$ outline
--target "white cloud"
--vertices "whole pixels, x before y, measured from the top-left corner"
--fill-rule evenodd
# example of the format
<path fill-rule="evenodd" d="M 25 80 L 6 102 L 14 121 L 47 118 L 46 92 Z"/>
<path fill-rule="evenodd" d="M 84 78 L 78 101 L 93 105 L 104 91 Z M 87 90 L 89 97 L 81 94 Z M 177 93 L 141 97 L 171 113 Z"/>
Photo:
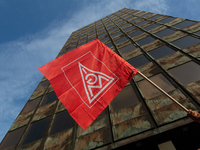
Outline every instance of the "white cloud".
<path fill-rule="evenodd" d="M 164 0 L 147 0 L 149 1 L 143 0 L 139 0 L 141 1 L 137 1 L 134 3 L 135 9 L 140 10 L 142 10 L 155 13 L 162 14 L 166 14 L 166 13 L 168 10 L 169 9 L 168 6 Z"/>
<path fill-rule="evenodd" d="M 74 13 L 71 17 L 59 22 L 54 22 L 48 27 L 44 31 L 18 39 L 17 40 L 0 45 L 0 64 L 1 64 L 0 68 L 1 72 L 0 77 L 0 96 L 1 94 L 0 103 L 0 142 L 8 130 L 15 118 L 31 95 L 38 83 L 42 77 L 37 68 L 54 59 L 59 51 L 60 50 L 71 33 L 75 30 L 93 22 L 114 12 L 125 7 L 128 8 L 139 9 L 159 13 L 163 13 L 167 11 L 167 7 L 163 0 L 137 1 L 125 0 L 127 1 L 115 0 L 110 1 L 100 1 L 95 4 L 87 4 L 82 8 Z"/>

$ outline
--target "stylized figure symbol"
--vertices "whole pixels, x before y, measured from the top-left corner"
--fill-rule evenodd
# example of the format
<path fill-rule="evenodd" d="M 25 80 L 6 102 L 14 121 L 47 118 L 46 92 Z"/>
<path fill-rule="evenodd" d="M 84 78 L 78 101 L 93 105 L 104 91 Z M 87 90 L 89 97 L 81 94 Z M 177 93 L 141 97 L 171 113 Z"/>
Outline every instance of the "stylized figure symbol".
<path fill-rule="evenodd" d="M 84 86 L 85 91 L 88 98 L 90 104 L 110 85 L 114 80 L 114 78 L 110 77 L 107 75 L 101 72 L 99 72 L 91 70 L 84 66 L 79 62 L 79 68 L 82 78 Z"/>

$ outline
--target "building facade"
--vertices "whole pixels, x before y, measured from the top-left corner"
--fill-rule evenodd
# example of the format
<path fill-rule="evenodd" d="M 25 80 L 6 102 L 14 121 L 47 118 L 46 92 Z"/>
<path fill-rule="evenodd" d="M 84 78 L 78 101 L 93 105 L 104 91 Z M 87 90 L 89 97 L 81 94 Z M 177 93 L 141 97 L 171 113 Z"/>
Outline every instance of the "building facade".
<path fill-rule="evenodd" d="M 41 149 L 48 150 L 66 150 L 95 149 L 128 149 L 128 148 L 141 150 L 145 149 L 162 150 L 166 148 L 171 150 L 176 149 L 189 149 L 191 150 L 200 148 L 198 141 L 200 137 L 200 125 L 187 117 L 187 113 L 168 98 L 152 86 L 139 75 L 135 75 L 133 78 L 100 115 L 85 131 L 71 118 L 63 105 L 57 98 L 48 80 L 44 76 L 39 84 L 18 116 L 2 141 L 0 146 L 0 150 L 37 150 Z M 181 18 L 124 8 L 116 12 L 73 32 L 61 50 L 57 57 L 58 57 L 80 46 L 97 38 L 119 55 L 140 71 L 188 109 L 196 110 L 200 110 L 200 29 L 200 22 Z"/>

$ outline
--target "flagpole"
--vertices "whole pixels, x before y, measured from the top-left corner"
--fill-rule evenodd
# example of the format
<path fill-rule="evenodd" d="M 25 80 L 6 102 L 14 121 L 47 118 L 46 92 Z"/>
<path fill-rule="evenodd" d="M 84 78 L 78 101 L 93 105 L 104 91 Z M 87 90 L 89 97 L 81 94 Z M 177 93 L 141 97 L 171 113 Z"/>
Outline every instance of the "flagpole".
<path fill-rule="evenodd" d="M 139 71 L 137 72 L 150 83 L 160 91 L 163 93 L 172 100 L 183 109 L 188 113 L 188 109 L 181 104 L 167 93 L 154 83 Z"/>

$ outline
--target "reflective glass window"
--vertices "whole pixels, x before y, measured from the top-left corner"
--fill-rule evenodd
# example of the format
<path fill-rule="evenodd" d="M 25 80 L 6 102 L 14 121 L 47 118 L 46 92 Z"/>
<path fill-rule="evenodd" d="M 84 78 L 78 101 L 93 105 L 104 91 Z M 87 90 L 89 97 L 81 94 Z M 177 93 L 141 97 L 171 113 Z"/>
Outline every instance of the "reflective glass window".
<path fill-rule="evenodd" d="M 168 72 L 178 80 L 181 84 L 186 85 L 197 81 L 200 80 L 200 65 L 192 61 L 187 63 L 172 69 L 168 70 Z"/>
<path fill-rule="evenodd" d="M 200 35 L 200 31 L 199 31 L 194 34 L 196 34 Z"/>
<path fill-rule="evenodd" d="M 141 46 L 146 45 L 147 44 L 155 40 L 155 39 L 149 36 L 150 37 L 147 37 L 136 42 Z"/>
<path fill-rule="evenodd" d="M 111 38 L 107 37 L 100 40 L 102 42 L 106 41 L 110 39 Z"/>
<path fill-rule="evenodd" d="M 108 47 L 112 47 L 114 45 L 112 43 L 111 43 L 104 44 Z"/>
<path fill-rule="evenodd" d="M 17 145 L 21 137 L 24 132 L 26 127 L 25 126 L 20 128 L 19 128 L 13 131 L 7 133 L 7 135 L 6 135 L 4 140 L 2 142 L 0 146 L 0 150 L 2 150 L 6 148 L 12 149 L 16 149 L 15 148 Z"/>
<path fill-rule="evenodd" d="M 152 14 L 150 13 L 148 13 L 144 15 L 141 17 L 146 17 Z"/>
<path fill-rule="evenodd" d="M 166 46 L 162 46 L 162 47 L 156 49 L 148 53 L 150 54 L 150 55 L 156 59 L 158 59 L 164 57 L 168 55 L 177 52 L 175 50 L 171 49 L 171 48 Z"/>
<path fill-rule="evenodd" d="M 77 40 L 76 42 L 74 42 L 70 45 L 73 45 L 77 44 Z"/>
<path fill-rule="evenodd" d="M 144 28 L 144 29 L 148 31 L 149 30 L 150 30 L 159 26 L 160 25 L 154 24 L 151 25 Z"/>
<path fill-rule="evenodd" d="M 140 19 L 141 18 L 137 18 L 135 19 L 134 19 L 130 22 L 132 23 Z"/>
<path fill-rule="evenodd" d="M 125 31 L 126 31 L 126 32 L 135 28 L 134 26 L 131 26 L 123 30 Z"/>
<path fill-rule="evenodd" d="M 132 38 L 145 32 L 139 30 L 135 32 L 129 34 L 130 37 Z"/>
<path fill-rule="evenodd" d="M 87 37 L 84 38 L 79 41 L 80 42 L 84 41 L 88 38 Z"/>
<path fill-rule="evenodd" d="M 199 39 L 189 36 L 182 38 L 171 43 L 175 45 L 176 45 L 176 46 L 181 48 L 182 49 L 186 48 L 195 44 L 196 44 L 200 42 L 200 39 Z"/>
<path fill-rule="evenodd" d="M 133 50 L 136 48 L 133 44 L 129 44 L 129 45 L 123 47 L 118 50 L 123 54 Z"/>
<path fill-rule="evenodd" d="M 115 28 L 111 30 L 109 30 L 109 34 L 110 33 L 118 29 L 119 28 Z"/>
<path fill-rule="evenodd" d="M 122 23 L 123 22 L 125 22 L 123 20 L 117 23 L 118 25 Z"/>
<path fill-rule="evenodd" d="M 131 85 L 124 87 L 120 92 L 112 101 L 110 104 L 110 105 L 112 108 L 113 112 L 115 112 L 121 109 L 130 107 L 131 106 L 138 104 L 140 102 L 137 96 L 136 95 L 134 90 Z"/>
<path fill-rule="evenodd" d="M 42 82 L 41 82 L 36 89 L 36 90 L 40 90 L 48 86 L 49 85 L 49 81 L 47 80 Z"/>
<path fill-rule="evenodd" d="M 143 21 L 139 23 L 135 24 L 138 26 L 142 25 L 148 22 L 149 21 L 144 20 L 146 21 Z"/>
<path fill-rule="evenodd" d="M 162 15 L 156 15 L 150 18 L 147 19 L 153 20 L 158 18 Z"/>
<path fill-rule="evenodd" d="M 55 93 L 56 92 L 50 92 L 52 93 L 47 93 L 45 96 L 45 97 L 41 105 L 42 106 L 43 106 L 49 103 L 53 102 L 58 99 Z"/>
<path fill-rule="evenodd" d="M 125 37 L 122 37 L 124 38 L 121 38 L 117 40 L 115 40 L 115 43 L 118 44 L 127 40 L 129 38 Z"/>
<path fill-rule="evenodd" d="M 81 43 L 77 46 L 79 47 L 87 43 L 85 42 L 87 41 Z"/>
<path fill-rule="evenodd" d="M 141 12 L 135 15 L 139 15 L 145 12 Z"/>
<path fill-rule="evenodd" d="M 119 35 L 123 33 L 120 31 L 118 32 L 113 34 L 110 36 L 114 37 Z"/>
<path fill-rule="evenodd" d="M 174 30 L 168 28 L 166 29 L 165 29 L 159 32 L 155 33 L 156 36 L 157 34 L 157 36 L 162 38 L 162 37 L 166 36 L 175 32 Z"/>
<path fill-rule="evenodd" d="M 107 35 L 107 32 L 104 33 L 99 35 L 97 36 L 100 37 Z"/>
<path fill-rule="evenodd" d="M 101 32 L 106 30 L 102 29 L 97 31 L 99 32 L 97 33 L 101 33 Z"/>
<path fill-rule="evenodd" d="M 125 18 L 130 15 L 127 14 L 122 16 L 124 17 L 122 18 Z"/>
<path fill-rule="evenodd" d="M 166 18 L 162 20 L 159 21 L 159 22 L 164 24 L 171 21 L 175 19 L 176 18 L 171 17 L 167 17 L 169 18 Z"/>
<path fill-rule="evenodd" d="M 162 95 L 162 93 L 146 80 L 141 80 L 143 81 L 138 82 L 138 85 L 143 94 L 146 99 L 150 99 L 157 96 Z M 149 78 L 149 79 L 157 85 L 166 92 L 169 92 L 176 89 L 175 88 L 162 74 L 161 74 L 159 74 L 154 76 Z"/>
<path fill-rule="evenodd" d="M 31 124 L 30 129 L 27 134 L 25 138 L 25 140 L 24 140 L 22 145 L 28 144 L 29 143 L 40 139 L 43 138 L 47 129 L 47 127 L 49 123 L 50 118 L 48 116 L 48 118 L 35 122 Z"/>
<path fill-rule="evenodd" d="M 66 49 L 70 46 L 68 45 L 64 47 L 63 46 L 62 50 Z"/>
<path fill-rule="evenodd" d="M 141 55 L 132 59 L 128 60 L 128 64 L 129 63 L 134 67 L 136 68 L 146 64 L 150 62 L 144 55 Z"/>
<path fill-rule="evenodd" d="M 187 20 L 184 21 L 175 25 L 174 26 L 174 27 L 182 29 L 192 25 L 196 23 L 196 22 L 191 21 Z"/>
<path fill-rule="evenodd" d="M 66 51 L 62 51 L 64 52 L 60 52 L 58 56 L 58 57 L 66 53 Z"/>
<path fill-rule="evenodd" d="M 121 27 L 122 28 L 128 25 L 130 23 L 126 23 L 119 26 Z"/>
<path fill-rule="evenodd" d="M 56 114 L 52 127 L 50 134 L 51 135 L 65 130 L 70 128 L 74 126 L 74 121 L 70 115 L 69 114 L 67 110 Z"/>
<path fill-rule="evenodd" d="M 111 25 L 113 26 L 110 26 L 106 29 L 109 29 L 113 27 L 115 27 L 115 25 Z"/>
<path fill-rule="evenodd" d="M 72 47 L 68 49 L 68 52 L 76 48 L 77 47 Z"/>
<path fill-rule="evenodd" d="M 27 102 L 27 103 L 20 114 L 24 114 L 33 110 L 36 108 L 41 100 L 42 97 L 39 97 L 35 99 Z"/>
<path fill-rule="evenodd" d="M 133 16 L 130 17 L 125 20 L 129 20 L 135 17 Z"/>
<path fill-rule="evenodd" d="M 89 42 L 93 41 L 93 40 L 97 37 L 93 38 L 92 38 L 87 41 Z"/>

